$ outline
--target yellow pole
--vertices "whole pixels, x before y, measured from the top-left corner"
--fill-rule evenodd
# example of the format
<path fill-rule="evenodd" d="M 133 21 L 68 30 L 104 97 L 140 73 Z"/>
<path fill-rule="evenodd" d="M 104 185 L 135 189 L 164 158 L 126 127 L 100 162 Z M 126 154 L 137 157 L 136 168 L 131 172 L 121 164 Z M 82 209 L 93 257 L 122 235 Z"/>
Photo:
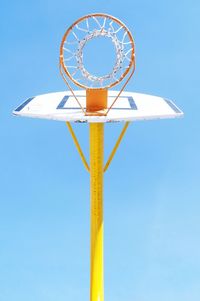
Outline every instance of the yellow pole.
<path fill-rule="evenodd" d="M 90 126 L 90 182 L 91 204 L 91 247 L 90 286 L 90 301 L 103 301 L 104 299 L 103 269 L 103 165 L 104 143 L 104 123 L 91 123 Z"/>

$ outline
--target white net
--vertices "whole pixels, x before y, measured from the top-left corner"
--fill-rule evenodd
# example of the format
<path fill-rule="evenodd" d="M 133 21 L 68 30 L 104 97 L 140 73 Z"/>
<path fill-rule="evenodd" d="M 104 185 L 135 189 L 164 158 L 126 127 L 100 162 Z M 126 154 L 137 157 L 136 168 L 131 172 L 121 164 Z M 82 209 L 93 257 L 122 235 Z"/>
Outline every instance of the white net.
<path fill-rule="evenodd" d="M 88 15 L 72 25 L 65 35 L 61 47 L 61 64 L 64 70 L 71 79 L 77 84 L 82 87 L 91 88 L 104 88 L 113 86 L 121 81 L 130 69 L 134 62 L 134 45 L 132 37 L 130 33 L 124 24 L 110 16 L 104 15 Z M 114 46 L 116 56 L 114 65 L 111 71 L 107 74 L 99 76 L 92 74 L 85 68 L 83 50 L 85 46 L 89 41 L 99 37 L 103 37 L 110 40 Z"/>

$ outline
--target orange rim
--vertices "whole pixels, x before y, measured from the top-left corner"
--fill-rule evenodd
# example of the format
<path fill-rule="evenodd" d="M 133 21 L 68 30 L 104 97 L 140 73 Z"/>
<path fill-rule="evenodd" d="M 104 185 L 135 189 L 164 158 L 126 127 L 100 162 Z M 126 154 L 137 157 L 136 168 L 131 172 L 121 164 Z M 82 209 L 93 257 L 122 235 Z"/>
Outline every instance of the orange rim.
<path fill-rule="evenodd" d="M 129 72 L 131 68 L 135 69 L 135 52 L 134 41 L 131 33 L 127 27 L 121 21 L 114 17 L 110 15 L 99 13 L 95 13 L 97 14 L 90 14 L 80 18 L 73 23 L 67 30 L 64 35 L 61 42 L 60 49 L 60 65 L 64 72 L 71 80 L 73 82 L 78 86 L 82 88 L 92 88 L 89 86 L 82 84 L 73 77 L 68 70 L 67 66 L 65 65 L 64 58 L 64 44 L 66 41 L 70 33 L 77 24 L 87 19 L 94 17 L 100 17 L 109 19 L 113 21 L 122 27 L 127 34 L 128 36 L 129 42 L 130 40 L 131 50 L 130 61 L 126 69 L 119 79 L 107 85 L 102 87 L 103 88 L 110 88 L 116 85 L 124 79 L 125 77 Z M 98 88 L 101 89 L 101 87 Z"/>

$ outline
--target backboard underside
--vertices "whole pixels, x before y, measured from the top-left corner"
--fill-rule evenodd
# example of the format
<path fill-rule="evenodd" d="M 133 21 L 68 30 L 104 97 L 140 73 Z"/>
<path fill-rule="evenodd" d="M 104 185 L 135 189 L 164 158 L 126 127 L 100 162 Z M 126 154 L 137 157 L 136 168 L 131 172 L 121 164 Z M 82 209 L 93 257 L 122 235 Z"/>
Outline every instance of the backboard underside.
<path fill-rule="evenodd" d="M 172 101 L 156 96 L 149 95 L 131 92 L 123 92 L 109 112 L 107 116 L 88 116 L 84 115 L 76 100 L 69 91 L 59 92 L 45 94 L 33 97 L 28 99 L 12 112 L 16 115 L 35 118 L 49 119 L 62 121 L 81 122 L 93 122 L 91 123 L 102 122 L 128 121 L 172 118 L 181 117 L 183 113 Z M 84 90 L 75 91 L 76 96 L 83 107 L 86 107 L 86 95 Z M 117 91 L 108 91 L 108 107 L 110 106 L 119 92 Z"/>

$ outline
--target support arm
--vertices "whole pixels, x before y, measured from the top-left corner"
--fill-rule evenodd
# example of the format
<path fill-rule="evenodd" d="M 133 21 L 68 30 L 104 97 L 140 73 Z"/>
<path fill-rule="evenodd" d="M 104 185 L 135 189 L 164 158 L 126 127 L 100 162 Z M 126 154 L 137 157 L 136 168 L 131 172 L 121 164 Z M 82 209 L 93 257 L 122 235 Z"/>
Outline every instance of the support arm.
<path fill-rule="evenodd" d="M 79 153 L 83 163 L 87 171 L 90 172 L 90 170 L 89 166 L 87 162 L 80 146 L 77 139 L 75 134 L 70 123 L 71 122 L 66 122 L 66 124 L 72 137 L 72 138 Z"/>
<path fill-rule="evenodd" d="M 115 145 L 109 157 L 107 162 L 104 167 L 104 173 L 107 170 L 117 150 L 122 139 L 123 138 L 126 131 L 130 122 L 126 122 L 121 132 Z"/>

